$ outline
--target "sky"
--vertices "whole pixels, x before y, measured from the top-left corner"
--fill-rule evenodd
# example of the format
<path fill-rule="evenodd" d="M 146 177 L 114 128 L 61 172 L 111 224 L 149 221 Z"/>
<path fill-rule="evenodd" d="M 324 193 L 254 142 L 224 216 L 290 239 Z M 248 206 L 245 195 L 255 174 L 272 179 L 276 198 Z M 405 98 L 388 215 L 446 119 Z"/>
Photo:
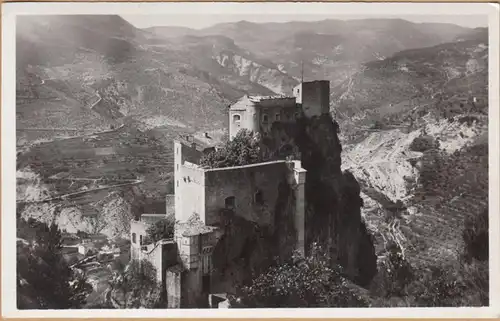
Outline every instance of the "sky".
<path fill-rule="evenodd" d="M 488 24 L 487 17 L 483 15 L 418 15 L 401 15 L 395 16 L 369 15 L 348 15 L 337 16 L 333 15 L 275 15 L 271 14 L 253 15 L 255 14 L 221 15 L 210 14 L 204 15 L 194 15 L 178 14 L 176 15 L 120 15 L 125 19 L 138 28 L 145 28 L 155 26 L 177 26 L 186 27 L 194 29 L 202 29 L 219 23 L 236 22 L 244 20 L 257 23 L 270 22 L 309 21 L 316 21 L 328 19 L 339 19 L 344 20 L 370 18 L 399 18 L 418 23 L 423 22 L 434 22 L 451 23 L 471 28 L 480 27 L 487 27 Z"/>

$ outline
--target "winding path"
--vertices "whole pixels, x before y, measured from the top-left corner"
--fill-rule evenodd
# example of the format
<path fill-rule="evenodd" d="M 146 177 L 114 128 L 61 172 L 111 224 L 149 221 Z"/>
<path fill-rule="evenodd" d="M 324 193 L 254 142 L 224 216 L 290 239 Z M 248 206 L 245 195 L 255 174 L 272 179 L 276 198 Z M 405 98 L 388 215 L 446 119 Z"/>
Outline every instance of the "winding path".
<path fill-rule="evenodd" d="M 65 194 L 50 198 L 41 200 L 31 201 L 16 201 L 17 204 L 35 204 L 46 203 L 54 201 L 63 200 L 79 195 L 82 195 L 88 193 L 99 191 L 131 185 L 135 185 L 143 183 L 143 181 L 141 180 L 132 180 L 134 181 L 129 181 L 125 183 L 113 185 L 102 187 L 76 192 Z"/>

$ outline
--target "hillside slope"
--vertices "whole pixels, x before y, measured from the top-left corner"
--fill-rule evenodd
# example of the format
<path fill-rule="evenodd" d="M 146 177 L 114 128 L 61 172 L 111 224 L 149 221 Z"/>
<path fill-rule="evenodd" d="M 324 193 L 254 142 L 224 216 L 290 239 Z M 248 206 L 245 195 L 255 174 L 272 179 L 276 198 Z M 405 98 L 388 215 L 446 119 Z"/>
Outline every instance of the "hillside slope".
<path fill-rule="evenodd" d="M 158 36 L 168 38 L 190 35 L 204 36 L 211 35 L 221 35 L 233 39 L 237 45 L 255 54 L 259 57 L 270 60 L 278 66 L 279 70 L 297 79 L 301 79 L 303 62 L 306 79 L 324 78 L 330 80 L 333 86 L 337 85 L 349 77 L 352 73 L 356 72 L 362 63 L 377 59 L 382 59 L 402 50 L 436 45 L 440 43 L 451 41 L 457 36 L 470 29 L 450 24 L 414 23 L 399 19 L 383 19 L 337 20 L 327 19 L 327 20 L 307 22 L 303 21 L 295 21 L 284 23 L 256 23 L 245 21 L 218 24 L 201 30 L 171 27 L 156 27 L 147 29 Z"/>
<path fill-rule="evenodd" d="M 333 111 L 341 125 L 344 144 L 343 169 L 350 170 L 360 182 L 364 203 L 363 214 L 368 225 L 375 237 L 378 255 L 383 255 L 385 246 L 391 240 L 399 244 L 407 257 L 415 265 L 429 266 L 442 263 L 450 259 L 456 259 L 462 247 L 461 232 L 467 217 L 480 215 L 488 207 L 488 153 L 487 149 L 488 123 L 488 44 L 481 33 L 475 33 L 479 37 L 431 47 L 400 52 L 387 59 L 366 64 L 365 69 L 338 87 L 333 94 L 335 104 Z"/>
<path fill-rule="evenodd" d="M 221 125 L 224 119 L 225 109 L 229 103 L 247 93 L 267 95 L 277 91 L 290 89 L 294 81 L 277 70 L 271 71 L 255 62 L 255 69 L 247 70 L 249 55 L 226 39 L 213 38 L 196 41 L 168 42 L 142 30 L 137 29 L 118 16 L 39 16 L 32 18 L 23 17 L 18 20 L 17 45 L 18 58 L 16 62 L 17 82 L 16 86 L 17 106 L 17 122 L 19 128 L 76 128 L 85 133 L 117 127 L 131 119 L 148 123 L 157 123 L 156 118 L 167 119 L 201 129 L 211 128 L 215 124 Z M 212 54 L 206 55 L 208 48 L 214 45 Z M 233 64 L 229 65 L 227 57 L 230 53 Z M 29 141 L 31 136 L 20 134 Z M 240 69 L 234 67 L 239 61 Z"/>

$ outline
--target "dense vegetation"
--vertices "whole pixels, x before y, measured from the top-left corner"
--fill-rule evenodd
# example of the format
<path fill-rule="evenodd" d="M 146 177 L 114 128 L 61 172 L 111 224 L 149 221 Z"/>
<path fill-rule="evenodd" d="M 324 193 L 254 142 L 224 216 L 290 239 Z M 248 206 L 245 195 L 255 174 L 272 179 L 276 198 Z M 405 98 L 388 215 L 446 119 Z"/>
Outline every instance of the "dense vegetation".
<path fill-rule="evenodd" d="M 260 150 L 260 141 L 252 132 L 245 129 L 241 129 L 232 140 L 226 142 L 225 146 L 210 153 L 202 157 L 199 165 L 210 168 L 216 168 L 247 165 L 262 162 L 263 160 Z"/>
<path fill-rule="evenodd" d="M 146 231 L 147 235 L 143 242 L 145 244 L 155 243 L 163 239 L 172 239 L 174 235 L 175 219 L 171 218 L 166 218 L 156 222 L 148 227 Z"/>
<path fill-rule="evenodd" d="M 160 308 L 165 307 L 163 300 L 163 294 L 161 286 L 157 281 L 155 267 L 149 261 L 145 260 L 139 261 L 135 260 L 131 260 L 129 264 L 118 267 L 117 271 L 109 282 L 108 297 L 106 304 L 114 308 L 127 309 L 143 309 Z"/>
<path fill-rule="evenodd" d="M 86 302 L 86 298 L 92 291 L 92 287 L 81 272 L 71 269 L 66 262 L 61 252 L 62 246 L 61 232 L 56 224 L 47 225 L 30 218 L 28 221 L 21 219 L 17 221 L 18 237 L 26 241 L 28 243 L 18 245 L 17 266 L 17 293 L 18 309 L 67 309 L 82 308 Z"/>
<path fill-rule="evenodd" d="M 297 255 L 283 264 L 270 267 L 267 271 L 260 275 L 249 285 L 241 288 L 238 303 L 239 307 L 264 308 L 293 307 L 364 307 L 369 304 L 354 291 L 352 283 L 342 275 L 342 269 L 339 265 L 331 269 L 329 256 L 317 246 L 311 255 L 305 258 Z"/>

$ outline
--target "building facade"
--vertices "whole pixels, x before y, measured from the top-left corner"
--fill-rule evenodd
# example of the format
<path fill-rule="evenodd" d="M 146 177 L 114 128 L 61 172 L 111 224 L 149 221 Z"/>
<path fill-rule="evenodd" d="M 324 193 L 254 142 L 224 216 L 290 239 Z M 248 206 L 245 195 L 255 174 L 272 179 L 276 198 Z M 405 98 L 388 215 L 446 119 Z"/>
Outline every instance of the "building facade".
<path fill-rule="evenodd" d="M 175 194 L 166 196 L 166 214 L 144 214 L 139 221 L 131 221 L 131 259 L 148 259 L 157 269 L 157 277 L 167 291 L 168 308 L 193 307 L 208 307 L 209 299 L 218 296 L 224 297 L 223 293 L 212 294 L 213 283 L 212 272 L 214 249 L 223 235 L 225 221 L 220 212 L 228 209 L 235 215 L 263 226 L 271 226 L 275 224 L 274 210 L 278 196 L 279 185 L 286 182 L 293 192 L 293 223 L 296 236 L 295 248 L 300 252 L 305 253 L 305 193 L 306 170 L 302 168 L 300 160 L 286 159 L 247 165 L 222 168 L 205 168 L 199 165 L 202 156 L 215 150 L 207 141 L 199 141 L 190 136 L 182 136 L 174 141 L 174 178 Z M 243 128 L 266 136 L 274 122 L 293 122 L 302 117 L 309 118 L 329 113 L 329 81 L 314 81 L 301 84 L 294 88 L 292 97 L 260 97 L 244 96 L 229 108 L 229 132 L 231 140 Z M 172 239 L 159 241 L 154 244 L 145 244 L 147 226 L 167 217 L 175 217 L 175 231 Z"/>
<path fill-rule="evenodd" d="M 329 113 L 329 106 L 330 86 L 329 81 L 323 80 L 302 83 L 293 88 L 293 97 L 275 96 L 245 96 L 229 107 L 229 132 L 231 140 L 242 129 L 246 129 L 255 133 L 259 133 L 264 134 L 268 133 L 271 127 L 274 122 L 293 122 L 297 119 L 303 116 L 310 118 L 316 116 Z"/>

